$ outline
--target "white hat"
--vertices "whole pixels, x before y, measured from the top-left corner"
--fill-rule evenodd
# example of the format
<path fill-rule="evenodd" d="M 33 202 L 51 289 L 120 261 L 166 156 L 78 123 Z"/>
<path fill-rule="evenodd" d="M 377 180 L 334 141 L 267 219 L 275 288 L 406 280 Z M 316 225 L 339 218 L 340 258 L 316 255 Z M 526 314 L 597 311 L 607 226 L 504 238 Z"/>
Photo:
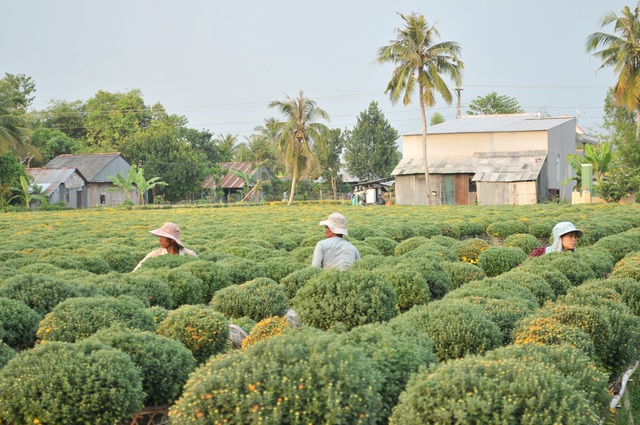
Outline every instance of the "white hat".
<path fill-rule="evenodd" d="M 176 224 L 170 222 L 166 222 L 160 228 L 148 232 L 154 235 L 159 236 L 165 237 L 173 240 L 180 246 L 184 249 L 184 245 L 179 238 L 181 233 L 179 228 Z"/>
<path fill-rule="evenodd" d="M 347 226 L 347 221 L 346 217 L 341 214 L 336 212 L 329 215 L 328 220 L 320 221 L 319 226 L 326 226 L 335 234 L 339 234 L 347 236 L 348 235 Z"/>

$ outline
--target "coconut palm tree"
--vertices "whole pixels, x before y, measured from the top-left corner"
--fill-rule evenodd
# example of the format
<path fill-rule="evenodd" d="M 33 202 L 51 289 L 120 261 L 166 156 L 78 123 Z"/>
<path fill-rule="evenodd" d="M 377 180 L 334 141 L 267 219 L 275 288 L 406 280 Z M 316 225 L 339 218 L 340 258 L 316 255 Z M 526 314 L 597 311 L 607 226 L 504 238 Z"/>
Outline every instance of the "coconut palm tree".
<path fill-rule="evenodd" d="M 296 185 L 301 177 L 312 169 L 316 160 L 313 144 L 322 145 L 328 136 L 329 130 L 325 124 L 316 122 L 320 119 L 329 120 L 328 114 L 323 110 L 317 107 L 316 102 L 304 97 L 302 90 L 298 98 L 292 99 L 287 96 L 285 101 L 274 101 L 269 104 L 269 108 L 277 108 L 285 120 L 271 123 L 272 128 L 277 132 L 277 141 L 278 153 L 284 155 L 285 159 L 286 172 L 292 179 L 288 205 L 293 201 Z"/>
<path fill-rule="evenodd" d="M 22 116 L 13 114 L 11 112 L 6 106 L 0 104 L 0 154 L 8 149 L 17 152 L 23 147 L 24 143 L 22 137 L 26 132 L 26 121 Z"/>
<path fill-rule="evenodd" d="M 460 44 L 451 41 L 443 42 L 436 42 L 440 35 L 434 24 L 429 26 L 423 15 L 413 13 L 408 16 L 398 14 L 405 22 L 405 27 L 396 29 L 397 38 L 391 41 L 389 45 L 381 47 L 378 51 L 377 59 L 379 63 L 393 63 L 395 68 L 385 91 L 389 93 L 391 102 L 395 104 L 401 100 L 406 107 L 410 103 L 414 92 L 418 91 L 419 101 L 422 119 L 423 147 L 422 145 L 425 174 L 427 206 L 432 204 L 432 199 L 427 158 L 427 132 L 426 107 L 433 107 L 436 102 L 435 96 L 438 92 L 449 105 L 452 100 L 452 94 L 443 77 L 448 75 L 457 86 L 461 83 L 463 64 L 459 57 L 461 50 Z"/>
<path fill-rule="evenodd" d="M 640 2 L 633 11 L 627 5 L 622 9 L 620 17 L 612 11 L 602 17 L 600 23 L 602 28 L 614 22 L 614 34 L 599 32 L 593 33 L 587 37 L 586 47 L 587 51 L 592 52 L 594 56 L 602 61 L 600 68 L 614 67 L 614 72 L 618 74 L 618 79 L 614 87 L 615 99 L 618 106 L 624 105 L 631 111 L 636 111 L 637 125 L 636 133 L 640 136 Z"/>

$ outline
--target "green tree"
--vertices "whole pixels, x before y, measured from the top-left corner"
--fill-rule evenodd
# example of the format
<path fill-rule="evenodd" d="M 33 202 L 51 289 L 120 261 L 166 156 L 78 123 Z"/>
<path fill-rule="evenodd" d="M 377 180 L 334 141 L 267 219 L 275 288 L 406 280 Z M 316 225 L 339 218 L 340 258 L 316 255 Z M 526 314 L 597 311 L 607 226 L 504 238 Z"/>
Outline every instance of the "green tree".
<path fill-rule="evenodd" d="M 220 156 L 221 159 L 220 162 L 230 162 L 233 160 L 234 152 L 234 148 L 238 142 L 238 136 L 229 134 L 224 135 L 220 134 L 215 140 L 219 148 Z"/>
<path fill-rule="evenodd" d="M 30 138 L 30 144 L 34 147 L 38 149 L 42 156 L 40 163 L 46 163 L 55 157 L 61 154 L 71 154 L 80 153 L 84 147 L 80 141 L 73 138 L 60 130 L 42 127 L 34 130 Z"/>
<path fill-rule="evenodd" d="M 9 200 L 12 196 L 12 188 L 20 186 L 21 182 L 20 178 L 28 178 L 25 167 L 20 162 L 18 158 L 11 151 L 7 151 L 3 154 L 0 154 L 0 207 L 4 210 L 9 203 Z"/>
<path fill-rule="evenodd" d="M 467 114 L 470 115 L 481 115 L 504 114 L 515 114 L 524 112 L 516 99 L 505 95 L 499 95 L 495 92 L 492 92 L 485 96 L 479 96 L 469 103 Z"/>
<path fill-rule="evenodd" d="M 398 133 L 385 118 L 377 103 L 373 100 L 367 109 L 360 113 L 354 128 L 346 133 L 345 151 L 344 155 L 346 168 L 349 173 L 362 181 L 389 177 L 391 172 L 398 163 L 400 156 L 396 146 L 396 141 L 399 137 Z"/>
<path fill-rule="evenodd" d="M 340 129 L 331 129 L 329 137 L 326 140 L 323 149 L 318 150 L 318 157 L 321 169 L 321 175 L 325 181 L 330 183 L 334 199 L 337 199 L 337 187 L 340 179 L 341 157 L 345 142 L 345 137 Z"/>
<path fill-rule="evenodd" d="M 33 101 L 35 96 L 32 95 L 36 90 L 35 83 L 32 78 L 21 74 L 16 75 L 5 72 L 5 76 L 0 81 L 0 103 L 11 110 L 17 115 L 21 115 L 25 113 Z"/>
<path fill-rule="evenodd" d="M 624 6 L 619 17 L 612 10 L 604 15 L 600 21 L 601 29 L 614 23 L 614 33 L 595 32 L 587 37 L 586 48 L 588 52 L 593 52 L 593 56 L 601 60 L 602 64 L 599 69 L 613 67 L 618 79 L 614 87 L 614 93 L 616 104 L 625 106 L 631 111 L 635 111 L 637 119 L 636 134 L 640 136 L 640 1 L 632 12 L 628 6 Z"/>
<path fill-rule="evenodd" d="M 443 123 L 446 121 L 444 117 L 441 113 L 437 112 L 435 112 L 432 116 L 429 123 L 431 126 Z"/>
<path fill-rule="evenodd" d="M 292 179 L 288 205 L 292 203 L 294 197 L 296 185 L 301 178 L 312 169 L 317 159 L 314 149 L 314 144 L 320 147 L 324 144 L 329 132 L 326 125 L 316 121 L 320 119 L 329 120 L 328 114 L 323 110 L 317 107 L 316 102 L 305 97 L 301 91 L 299 97 L 292 99 L 287 96 L 285 101 L 274 101 L 269 104 L 269 108 L 276 108 L 285 120 L 273 122 L 273 129 L 278 135 L 277 141 L 278 151 L 285 156 L 286 171 Z"/>
<path fill-rule="evenodd" d="M 23 146 L 24 145 L 23 136 L 28 133 L 27 124 L 24 116 L 16 115 L 7 107 L 0 103 L 0 154 L 8 150 L 18 153 Z"/>
<path fill-rule="evenodd" d="M 86 118 L 85 103 L 79 100 L 70 102 L 59 100 L 52 100 L 46 109 L 38 113 L 39 118 L 43 127 L 60 131 L 72 138 L 78 140 L 82 140 L 86 135 L 86 130 L 85 126 Z"/>
<path fill-rule="evenodd" d="M 433 107 L 436 102 L 435 93 L 439 93 L 449 105 L 452 100 L 452 94 L 443 76 L 449 76 L 457 86 L 461 84 L 463 64 L 459 57 L 461 49 L 458 43 L 449 41 L 436 43 L 440 35 L 435 25 L 429 26 L 423 15 L 414 13 L 408 16 L 398 14 L 405 22 L 405 27 L 396 29 L 397 37 L 386 46 L 382 47 L 378 50 L 377 61 L 381 63 L 390 63 L 394 64 L 394 70 L 385 92 L 389 93 L 391 101 L 395 105 L 400 99 L 405 106 L 411 103 L 411 99 L 415 91 L 418 91 L 420 110 L 421 111 L 423 140 L 422 146 L 425 175 L 425 184 L 427 206 L 433 204 L 429 175 L 427 151 L 427 132 L 426 107 Z"/>

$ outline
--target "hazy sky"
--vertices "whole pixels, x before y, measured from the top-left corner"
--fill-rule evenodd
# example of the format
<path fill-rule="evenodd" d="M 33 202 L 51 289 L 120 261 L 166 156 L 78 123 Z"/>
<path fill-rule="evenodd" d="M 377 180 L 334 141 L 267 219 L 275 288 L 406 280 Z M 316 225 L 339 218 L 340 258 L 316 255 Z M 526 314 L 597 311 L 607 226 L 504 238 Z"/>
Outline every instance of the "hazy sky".
<path fill-rule="evenodd" d="M 1 0 L 3 16 L 0 32 L 0 73 L 25 74 L 35 80 L 37 92 L 33 108 L 44 109 L 52 99 L 87 101 L 100 89 L 116 93 L 140 88 L 147 106 L 159 102 L 171 113 L 187 116 L 191 127 L 210 130 L 213 134 L 238 134 L 241 140 L 277 111 L 268 109 L 268 102 L 296 96 L 302 90 L 331 116 L 330 127 L 352 128 L 359 114 L 374 100 L 400 135 L 418 131 L 421 127 L 417 96 L 413 104 L 392 106 L 384 92 L 392 72 L 392 66 L 375 64 L 377 49 L 396 37 L 394 31 L 404 23 L 397 14 L 423 13 L 429 23 L 436 22 L 443 41 L 459 41 L 465 66 L 462 96 L 462 113 L 470 101 L 493 91 L 516 98 L 527 113 L 545 109 L 549 114 L 578 116 L 578 124 L 596 134 L 602 121 L 602 108 L 607 88 L 616 83 L 612 69 L 596 71 L 600 63 L 585 51 L 586 36 L 600 30 L 600 18 L 608 11 L 619 13 L 623 6 L 636 7 L 632 0 L 421 0 L 326 0 L 314 2 L 299 0 L 72 0 Z M 456 107 L 441 100 L 428 113 L 440 112 L 447 121 L 455 119 Z M 612 33 L 612 26 L 603 30 Z"/>

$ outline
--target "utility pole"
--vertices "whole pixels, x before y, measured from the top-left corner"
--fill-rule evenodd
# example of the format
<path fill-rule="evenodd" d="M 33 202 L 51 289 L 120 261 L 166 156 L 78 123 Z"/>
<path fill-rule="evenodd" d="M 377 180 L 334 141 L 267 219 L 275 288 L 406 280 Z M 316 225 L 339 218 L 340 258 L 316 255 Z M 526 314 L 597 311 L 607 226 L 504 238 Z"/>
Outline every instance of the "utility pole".
<path fill-rule="evenodd" d="M 456 92 L 457 98 L 457 102 L 456 119 L 460 118 L 461 112 L 461 92 L 463 89 L 463 87 L 455 87 L 452 89 Z"/>

